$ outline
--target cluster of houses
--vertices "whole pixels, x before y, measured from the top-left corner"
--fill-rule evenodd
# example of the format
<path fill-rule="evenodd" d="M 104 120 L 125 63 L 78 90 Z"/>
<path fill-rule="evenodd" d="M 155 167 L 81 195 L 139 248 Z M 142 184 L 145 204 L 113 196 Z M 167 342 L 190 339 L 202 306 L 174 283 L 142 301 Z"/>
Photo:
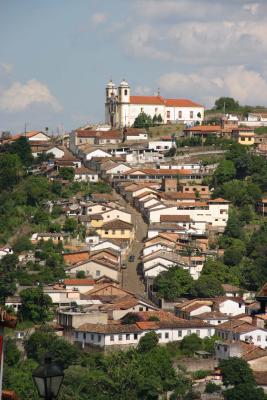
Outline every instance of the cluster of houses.
<path fill-rule="evenodd" d="M 161 273 L 174 266 L 187 270 L 196 281 L 199 277 L 207 257 L 218 257 L 220 251 L 212 246 L 214 238 L 224 232 L 228 219 L 230 202 L 222 198 L 215 198 L 207 185 L 202 182 L 212 175 L 216 165 L 203 166 L 201 162 L 180 163 L 168 155 L 170 150 L 176 147 L 175 136 L 165 136 L 152 141 L 145 130 L 104 126 L 98 127 L 86 126 L 70 133 L 68 141 L 58 144 L 43 132 L 26 133 L 35 157 L 44 153 L 54 156 L 32 173 L 41 173 L 53 180 L 58 179 L 60 169 L 65 167 L 74 168 L 74 181 L 95 183 L 103 181 L 113 187 L 112 193 L 95 193 L 88 197 L 50 202 L 46 205 L 51 213 L 56 205 L 61 206 L 66 218 L 75 219 L 79 225 L 83 226 L 84 236 L 75 238 L 68 233 L 56 232 L 37 232 L 32 237 L 32 242 L 37 243 L 41 240 L 64 244 L 63 256 L 67 278 L 43 289 L 57 308 L 57 333 L 79 344 L 84 348 L 95 346 L 106 350 L 112 348 L 126 348 L 137 345 L 141 337 L 148 332 L 155 331 L 161 344 L 182 340 L 186 336 L 194 333 L 202 338 L 216 335 L 221 339 L 216 342 L 215 353 L 218 360 L 237 355 L 256 365 L 267 358 L 267 337 L 266 322 L 267 285 L 263 287 L 254 300 L 252 294 L 230 285 L 223 285 L 224 296 L 205 299 L 181 299 L 168 307 L 156 299 L 153 289 L 154 280 Z M 252 127 L 239 125 L 230 119 L 224 119 L 221 125 L 198 125 L 185 127 L 183 137 L 200 137 L 203 142 L 209 136 L 234 138 L 243 145 L 255 144 L 257 139 Z M 133 244 L 138 241 L 137 230 L 142 228 L 136 224 L 131 206 L 143 217 L 146 227 L 142 235 L 141 252 L 133 255 L 138 259 L 146 292 L 142 296 L 125 289 L 122 280 L 124 264 L 130 255 Z M 19 293 L 15 297 L 6 299 L 6 304 L 19 311 L 21 304 Z M 29 253 L 20 255 L 20 263 L 27 263 L 34 255 Z M 258 204 L 259 212 L 266 213 L 267 199 Z M 2 248 L 0 252 L 0 258 L 12 252 L 11 248 Z M 197 118 L 202 121 L 204 109 Z M 165 108 L 169 103 L 163 102 Z"/>

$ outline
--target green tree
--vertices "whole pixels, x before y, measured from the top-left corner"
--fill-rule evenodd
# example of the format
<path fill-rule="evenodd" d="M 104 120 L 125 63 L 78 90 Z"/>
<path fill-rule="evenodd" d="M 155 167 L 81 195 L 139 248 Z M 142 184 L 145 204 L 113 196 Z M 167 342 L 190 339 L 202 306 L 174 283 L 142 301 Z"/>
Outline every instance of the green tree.
<path fill-rule="evenodd" d="M 210 276 L 206 275 L 201 275 L 197 281 L 195 281 L 195 290 L 197 294 L 198 297 L 214 297 L 219 296 L 224 294 L 224 293 L 220 280 L 214 275 Z"/>
<path fill-rule="evenodd" d="M 135 119 L 133 126 L 135 128 L 148 128 L 152 126 L 153 124 L 153 122 L 150 116 L 147 114 L 143 112 L 141 112 Z"/>
<path fill-rule="evenodd" d="M 238 101 L 237 101 L 230 97 L 221 97 L 215 101 L 215 109 L 219 111 L 232 112 L 238 110 L 240 106 L 239 105 Z"/>
<path fill-rule="evenodd" d="M 0 304 L 4 304 L 6 297 L 7 297 L 14 294 L 16 289 L 15 278 L 15 273 L 18 260 L 17 256 L 14 254 L 9 254 L 5 256 L 0 260 Z"/>
<path fill-rule="evenodd" d="M 224 391 L 223 395 L 225 400 L 245 400 L 243 399 L 250 400 L 266 400 L 267 398 L 265 394 L 263 389 L 252 385 L 248 383 L 243 383 L 225 391 Z"/>
<path fill-rule="evenodd" d="M 232 181 L 224 183 L 222 187 L 222 192 L 223 197 L 231 201 L 235 205 L 239 207 L 246 204 L 253 205 L 261 199 L 262 195 L 259 186 L 253 183 L 239 180 L 232 180 Z"/>
<path fill-rule="evenodd" d="M 225 235 L 229 237 L 238 238 L 242 238 L 243 234 L 242 229 L 242 225 L 237 212 L 235 211 L 237 210 L 232 210 L 229 215 L 225 231 Z"/>
<path fill-rule="evenodd" d="M 243 246 L 238 246 L 234 244 L 233 245 L 225 249 L 224 254 L 224 263 L 227 265 L 231 266 L 238 265 L 241 261 L 244 255 L 244 252 L 245 250 Z"/>
<path fill-rule="evenodd" d="M 21 362 L 16 366 L 9 367 L 7 366 L 4 367 L 4 378 L 3 383 L 4 389 L 10 389 L 14 390 L 20 399 L 24 399 L 37 400 L 39 399 L 32 377 L 32 373 L 37 366 L 37 363 L 32 360 L 26 360 Z"/>
<path fill-rule="evenodd" d="M 20 236 L 16 241 L 13 246 L 13 249 L 15 253 L 20 253 L 24 251 L 28 251 L 33 249 L 33 246 L 31 242 L 27 236 Z"/>
<path fill-rule="evenodd" d="M 65 222 L 64 227 L 63 226 L 64 231 L 74 233 L 77 228 L 78 225 L 76 220 L 72 218 L 67 218 Z"/>
<path fill-rule="evenodd" d="M 50 317 L 50 308 L 52 305 L 52 301 L 49 295 L 44 294 L 40 288 L 29 288 L 21 291 L 20 295 L 22 303 L 20 313 L 24 320 L 28 320 L 32 321 L 36 323 L 39 322 L 43 322 L 47 321 Z"/>
<path fill-rule="evenodd" d="M 175 266 L 166 271 L 162 272 L 155 278 L 154 283 L 154 289 L 159 297 L 163 297 L 167 300 L 174 300 L 182 296 L 187 295 L 192 292 L 194 282 L 193 279 L 187 270 L 177 266 Z"/>
<path fill-rule="evenodd" d="M 19 158 L 16 154 L 8 154 L 0 153 L 0 189 L 3 190 L 11 189 L 13 187 L 19 182 L 23 174 L 23 169 L 22 164 Z"/>
<path fill-rule="evenodd" d="M 157 334 L 153 331 L 147 333 L 143 336 L 141 338 L 138 345 L 138 351 L 142 353 L 145 352 L 147 352 L 153 349 L 157 346 L 158 342 L 158 338 Z"/>
<path fill-rule="evenodd" d="M 20 138 L 13 142 L 10 146 L 9 150 L 11 153 L 15 153 L 20 159 L 23 165 L 27 166 L 28 167 L 32 164 L 34 159 L 32 154 L 31 147 L 29 143 L 29 140 L 25 137 L 20 137 Z"/>
<path fill-rule="evenodd" d="M 222 160 L 216 169 L 213 176 L 213 181 L 215 186 L 220 185 L 226 182 L 228 182 L 234 178 L 236 174 L 236 170 L 233 161 L 229 160 Z"/>
<path fill-rule="evenodd" d="M 246 384 L 255 385 L 255 379 L 252 371 L 250 367 L 246 361 L 241 358 L 237 357 L 233 357 L 226 360 L 222 360 L 219 365 L 222 377 L 223 383 L 225 386 L 234 385 Z"/>
<path fill-rule="evenodd" d="M 7 365 L 11 367 L 13 367 L 18 364 L 19 360 L 20 360 L 21 354 L 16 345 L 16 341 L 10 338 L 7 338 L 5 341 L 4 360 Z"/>
<path fill-rule="evenodd" d="M 74 178 L 75 172 L 74 174 L 74 169 L 70 167 L 61 167 L 59 171 L 59 175 L 62 179 L 72 181 Z"/>
<path fill-rule="evenodd" d="M 76 278 L 79 279 L 85 279 L 86 278 L 85 271 L 77 271 L 76 274 Z"/>
<path fill-rule="evenodd" d="M 191 356 L 195 353 L 194 352 L 202 349 L 202 341 L 200 337 L 197 334 L 193 333 L 193 334 L 186 336 L 183 338 L 180 344 L 180 347 L 184 355 Z"/>
<path fill-rule="evenodd" d="M 221 388 L 216 384 L 212 382 L 208 382 L 206 385 L 205 389 L 205 393 L 209 393 L 210 394 L 218 392 L 220 392 Z"/>

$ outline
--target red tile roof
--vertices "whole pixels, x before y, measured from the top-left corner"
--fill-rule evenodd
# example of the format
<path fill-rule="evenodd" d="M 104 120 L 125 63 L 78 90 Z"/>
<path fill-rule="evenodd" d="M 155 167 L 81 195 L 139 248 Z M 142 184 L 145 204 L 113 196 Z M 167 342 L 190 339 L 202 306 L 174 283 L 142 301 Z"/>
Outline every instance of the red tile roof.
<path fill-rule="evenodd" d="M 165 99 L 165 105 L 168 107 L 203 107 L 203 105 L 199 104 L 187 99 Z"/>
<path fill-rule="evenodd" d="M 83 286 L 88 286 L 96 284 L 94 283 L 96 282 L 92 279 L 65 279 L 64 281 L 64 285 L 68 285 Z"/>
<path fill-rule="evenodd" d="M 161 96 L 131 96 L 130 99 L 130 104 L 139 104 L 144 105 L 142 104 L 155 105 L 164 105 L 165 101 L 164 100 Z"/>
<path fill-rule="evenodd" d="M 212 132 L 221 131 L 221 126 L 217 125 L 199 125 L 197 126 L 196 126 L 184 129 L 184 131 L 202 132 Z"/>
<path fill-rule="evenodd" d="M 131 104 L 150 105 L 164 105 L 168 107 L 203 107 L 203 106 L 190 100 L 186 99 L 165 99 L 162 97 L 158 95 L 159 96 L 131 96 L 130 98 L 130 102 Z"/>

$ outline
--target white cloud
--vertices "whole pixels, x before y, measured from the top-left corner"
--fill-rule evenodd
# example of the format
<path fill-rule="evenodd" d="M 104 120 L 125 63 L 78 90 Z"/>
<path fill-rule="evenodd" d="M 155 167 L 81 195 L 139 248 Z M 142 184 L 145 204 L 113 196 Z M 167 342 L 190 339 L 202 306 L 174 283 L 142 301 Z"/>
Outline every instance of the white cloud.
<path fill-rule="evenodd" d="M 144 95 L 151 94 L 151 90 L 150 87 L 146 86 L 143 86 L 139 85 L 137 86 L 136 86 L 135 90 L 135 94 L 138 95 Z"/>
<path fill-rule="evenodd" d="M 3 111 L 12 112 L 22 111 L 32 104 L 40 103 L 50 105 L 56 112 L 62 111 L 62 107 L 58 101 L 51 93 L 47 86 L 37 80 L 33 79 L 23 84 L 19 82 L 15 82 L 8 88 L 4 90 L 0 93 L 0 107 Z"/>
<path fill-rule="evenodd" d="M 13 68 L 13 64 L 7 63 L 0 63 L 0 67 L 4 72 L 4 73 L 8 74 L 12 72 Z"/>
<path fill-rule="evenodd" d="M 251 3 L 249 4 L 245 4 L 243 7 L 244 10 L 251 13 L 253 15 L 255 15 L 258 11 L 260 5 L 258 4 L 260 3 Z"/>
<path fill-rule="evenodd" d="M 259 105 L 267 105 L 267 79 L 258 72 L 253 70 L 249 70 L 242 66 L 223 68 L 205 68 L 196 73 L 179 73 L 175 72 L 162 75 L 158 81 L 159 85 L 166 94 L 177 97 L 188 97 L 194 100 L 201 101 L 209 107 L 213 105 L 215 99 L 221 96 L 231 96 L 238 100 L 242 104 Z"/>
<path fill-rule="evenodd" d="M 92 23 L 95 27 L 106 22 L 107 20 L 107 15 L 104 13 L 96 13 L 92 15 L 91 20 Z"/>
<path fill-rule="evenodd" d="M 129 54 L 138 57 L 142 57 L 161 60 L 170 60 L 176 57 L 168 51 L 164 50 L 160 45 L 163 40 L 163 33 L 156 30 L 151 26 L 147 25 L 138 25 L 131 30 L 128 34 L 126 34 L 123 41 L 124 41 L 125 48 Z"/>

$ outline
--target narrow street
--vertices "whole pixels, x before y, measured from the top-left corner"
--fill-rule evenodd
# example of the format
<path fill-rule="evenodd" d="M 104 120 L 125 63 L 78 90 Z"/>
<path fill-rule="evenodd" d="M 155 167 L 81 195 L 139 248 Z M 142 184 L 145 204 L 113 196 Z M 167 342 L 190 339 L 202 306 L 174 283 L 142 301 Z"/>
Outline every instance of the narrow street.
<path fill-rule="evenodd" d="M 146 296 L 144 284 L 140 277 L 138 273 L 138 269 L 140 268 L 140 257 L 143 246 L 143 240 L 147 234 L 147 225 L 144 221 L 140 213 L 127 202 L 120 196 L 120 203 L 125 207 L 127 212 L 131 213 L 132 217 L 132 222 L 134 226 L 135 232 L 135 237 L 129 249 L 127 258 L 122 262 L 126 265 L 126 269 L 123 270 L 123 275 L 122 284 L 123 288 L 130 291 L 143 296 Z M 132 254 L 135 258 L 134 262 L 127 261 Z"/>

